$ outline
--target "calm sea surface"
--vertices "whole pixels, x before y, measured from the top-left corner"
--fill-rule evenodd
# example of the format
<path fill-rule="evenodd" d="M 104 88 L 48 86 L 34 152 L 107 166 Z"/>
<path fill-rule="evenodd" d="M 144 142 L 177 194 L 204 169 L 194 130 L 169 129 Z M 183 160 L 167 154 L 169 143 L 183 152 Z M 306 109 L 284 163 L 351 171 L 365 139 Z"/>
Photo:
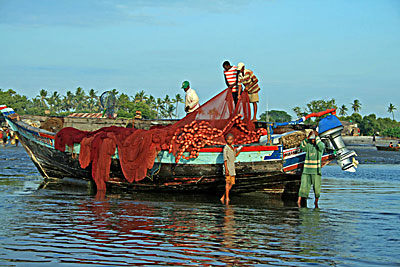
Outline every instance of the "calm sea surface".
<path fill-rule="evenodd" d="M 310 193 L 309 208 L 297 208 L 295 203 L 272 199 L 262 194 L 252 194 L 232 197 L 231 205 L 225 206 L 219 202 L 219 196 L 146 194 L 93 196 L 83 191 L 38 189 L 42 179 L 22 148 L 9 147 L 4 149 L 0 146 L 0 266 L 75 266 L 79 265 L 110 266 L 143 265 L 220 265 L 335 266 L 400 266 L 400 165 L 360 165 L 357 174 L 344 173 L 336 166 L 324 167 L 322 195 L 319 209 L 312 208 L 313 197 Z M 387 152 L 387 158 L 395 157 L 393 152 Z"/>

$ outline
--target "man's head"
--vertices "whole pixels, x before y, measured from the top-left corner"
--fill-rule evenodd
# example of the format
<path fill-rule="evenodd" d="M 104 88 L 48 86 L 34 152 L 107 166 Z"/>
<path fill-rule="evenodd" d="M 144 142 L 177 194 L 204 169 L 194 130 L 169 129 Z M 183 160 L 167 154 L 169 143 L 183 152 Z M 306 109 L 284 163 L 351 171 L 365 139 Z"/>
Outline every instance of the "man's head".
<path fill-rule="evenodd" d="M 245 64 L 243 62 L 239 62 L 241 63 L 238 63 L 238 69 L 237 70 L 242 73 L 244 73 L 245 68 Z"/>
<path fill-rule="evenodd" d="M 315 134 L 313 130 L 312 133 L 311 131 L 308 137 L 308 140 L 313 144 L 315 144 L 316 135 Z"/>
<path fill-rule="evenodd" d="M 182 83 L 182 87 L 180 88 L 184 89 L 185 93 L 190 87 L 190 85 L 189 81 L 185 81 Z"/>
<path fill-rule="evenodd" d="M 226 142 L 228 145 L 232 145 L 232 144 L 234 140 L 234 135 L 232 133 L 228 133 L 225 137 Z"/>
<path fill-rule="evenodd" d="M 223 64 L 223 69 L 224 67 L 225 71 L 227 71 L 232 67 L 229 61 L 225 61 Z"/>

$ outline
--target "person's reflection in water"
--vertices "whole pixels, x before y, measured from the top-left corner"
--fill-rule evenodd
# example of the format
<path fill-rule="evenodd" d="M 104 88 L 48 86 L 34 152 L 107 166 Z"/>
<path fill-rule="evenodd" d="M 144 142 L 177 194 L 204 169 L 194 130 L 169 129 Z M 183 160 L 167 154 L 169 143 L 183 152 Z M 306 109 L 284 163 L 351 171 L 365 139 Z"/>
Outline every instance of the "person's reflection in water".
<path fill-rule="evenodd" d="M 236 247 L 235 240 L 237 235 L 236 230 L 234 210 L 231 206 L 232 205 L 226 205 L 225 208 L 225 212 L 223 224 L 222 229 L 222 234 L 223 238 L 221 244 L 223 248 L 222 250 L 229 253 L 236 253 L 233 251 Z M 234 266 L 238 265 L 240 261 L 234 257 L 228 256 L 225 257 L 220 259 L 224 262 L 229 266 Z"/>
<path fill-rule="evenodd" d="M 98 190 L 96 193 L 95 198 L 93 198 L 97 201 L 102 201 L 106 200 L 106 191 L 104 190 Z"/>
<path fill-rule="evenodd" d="M 324 223 L 324 220 L 321 221 L 321 216 L 324 215 L 319 208 L 310 209 L 305 207 L 299 209 L 300 232 L 298 236 L 300 244 L 300 249 L 298 253 L 305 256 L 304 259 L 305 262 L 316 263 L 316 261 L 322 261 L 318 263 L 323 265 L 336 266 L 336 263 L 332 261 L 326 262 L 329 257 L 334 255 L 327 255 L 327 251 L 331 244 L 336 244 L 336 240 L 332 240 L 332 236 L 329 230 Z M 322 257 L 325 259 L 317 260 Z"/>

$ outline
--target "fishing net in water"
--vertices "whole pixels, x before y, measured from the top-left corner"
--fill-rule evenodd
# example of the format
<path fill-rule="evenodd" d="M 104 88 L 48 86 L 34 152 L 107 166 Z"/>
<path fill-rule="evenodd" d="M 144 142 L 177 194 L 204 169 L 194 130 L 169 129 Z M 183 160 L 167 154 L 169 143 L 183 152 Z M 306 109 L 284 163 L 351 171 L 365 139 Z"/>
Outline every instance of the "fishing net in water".
<path fill-rule="evenodd" d="M 111 159 L 117 147 L 120 164 L 125 178 L 129 183 L 142 181 L 146 177 L 148 169 L 152 169 L 157 153 L 162 150 L 167 150 L 174 155 L 177 163 L 180 159 L 191 160 L 198 156 L 201 148 L 205 146 L 225 144 L 224 136 L 231 132 L 235 137 L 234 144 L 246 144 L 258 142 L 260 136 L 266 133 L 264 129 L 255 130 L 254 124 L 251 120 L 250 106 L 247 92 L 243 92 L 236 106 L 234 104 L 231 89 L 226 89 L 194 111 L 179 121 L 172 125 L 161 127 L 155 127 L 147 130 L 117 127 L 107 127 L 91 132 L 81 131 L 74 128 L 65 128 L 58 132 L 55 139 L 55 148 L 64 152 L 66 146 L 72 147 L 76 142 L 81 144 L 79 159 L 81 167 L 85 168 L 92 164 L 92 176 L 99 190 L 105 190 L 105 183 L 109 178 Z"/>

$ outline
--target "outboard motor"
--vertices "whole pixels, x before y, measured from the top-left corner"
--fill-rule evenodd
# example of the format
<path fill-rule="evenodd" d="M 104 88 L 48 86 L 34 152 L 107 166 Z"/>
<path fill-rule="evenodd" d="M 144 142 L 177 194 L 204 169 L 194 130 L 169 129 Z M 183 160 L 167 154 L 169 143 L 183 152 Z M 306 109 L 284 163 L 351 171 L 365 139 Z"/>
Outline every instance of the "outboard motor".
<path fill-rule="evenodd" d="M 333 115 L 330 115 L 320 120 L 318 128 L 319 135 L 321 139 L 329 140 L 331 146 L 335 149 L 336 153 L 336 159 L 340 167 L 345 171 L 351 172 L 355 172 L 358 164 L 358 162 L 355 158 L 357 155 L 355 151 L 347 149 L 342 138 L 341 133 L 343 129 L 343 125 L 342 124 L 337 117 Z"/>

